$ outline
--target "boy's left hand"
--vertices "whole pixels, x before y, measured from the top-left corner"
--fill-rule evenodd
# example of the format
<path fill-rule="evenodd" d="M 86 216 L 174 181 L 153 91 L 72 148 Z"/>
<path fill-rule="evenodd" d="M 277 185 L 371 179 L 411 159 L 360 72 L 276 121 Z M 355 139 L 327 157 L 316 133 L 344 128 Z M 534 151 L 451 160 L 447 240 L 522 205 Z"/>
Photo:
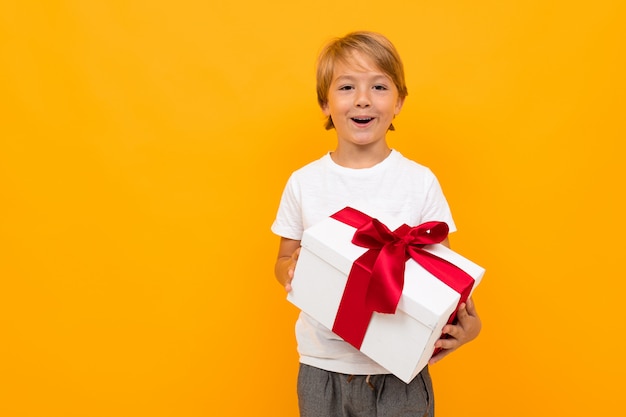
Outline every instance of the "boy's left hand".
<path fill-rule="evenodd" d="M 482 323 L 476 311 L 474 303 L 470 296 L 466 303 L 461 304 L 457 312 L 457 320 L 456 324 L 448 324 L 443 327 L 443 333 L 447 335 L 447 338 L 441 338 L 435 344 L 435 348 L 443 349 L 429 360 L 430 365 L 434 364 L 464 344 L 476 338 L 481 331 Z"/>

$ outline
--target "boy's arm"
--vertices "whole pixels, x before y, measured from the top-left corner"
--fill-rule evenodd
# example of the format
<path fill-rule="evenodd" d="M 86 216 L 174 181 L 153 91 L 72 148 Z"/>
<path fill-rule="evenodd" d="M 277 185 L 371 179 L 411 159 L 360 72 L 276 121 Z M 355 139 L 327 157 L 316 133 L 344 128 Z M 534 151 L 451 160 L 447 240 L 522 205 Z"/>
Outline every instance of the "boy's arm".
<path fill-rule="evenodd" d="M 439 339 L 434 346 L 437 348 L 443 349 L 429 360 L 429 364 L 434 364 L 450 353 L 457 349 L 464 344 L 476 338 L 480 332 L 482 327 L 482 323 L 478 315 L 472 298 L 470 297 L 467 302 L 460 305 L 457 314 L 457 319 L 456 324 L 448 324 L 443 327 L 443 332 L 448 337 Z M 441 243 L 449 248 L 450 246 L 448 238 Z"/>
<path fill-rule="evenodd" d="M 275 265 L 275 275 L 279 283 L 284 286 L 287 292 L 291 291 L 291 282 L 293 278 L 295 267 L 300 251 L 300 241 L 281 237 L 278 253 L 278 256 Z"/>

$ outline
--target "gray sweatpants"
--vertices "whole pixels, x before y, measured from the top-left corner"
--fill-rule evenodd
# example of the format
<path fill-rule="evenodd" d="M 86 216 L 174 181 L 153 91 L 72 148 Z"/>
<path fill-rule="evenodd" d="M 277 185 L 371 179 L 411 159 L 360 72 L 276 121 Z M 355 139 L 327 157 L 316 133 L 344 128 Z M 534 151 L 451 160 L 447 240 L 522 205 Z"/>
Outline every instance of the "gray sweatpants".
<path fill-rule="evenodd" d="M 408 385 L 391 374 L 377 375 L 348 375 L 327 371 L 300 363 L 297 388 L 300 413 L 300 417 L 434 417 L 434 401 L 432 383 L 427 366 Z"/>

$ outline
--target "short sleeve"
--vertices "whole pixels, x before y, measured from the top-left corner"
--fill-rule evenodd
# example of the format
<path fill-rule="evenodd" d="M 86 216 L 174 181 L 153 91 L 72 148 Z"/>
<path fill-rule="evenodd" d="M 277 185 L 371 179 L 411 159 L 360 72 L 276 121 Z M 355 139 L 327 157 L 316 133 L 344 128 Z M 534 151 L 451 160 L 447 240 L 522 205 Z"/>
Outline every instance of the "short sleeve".
<path fill-rule="evenodd" d="M 424 203 L 422 214 L 422 222 L 431 221 L 437 221 L 446 222 L 449 228 L 449 232 L 451 233 L 456 231 L 456 226 L 452 216 L 450 208 L 439 182 L 435 176 L 433 175 L 430 185 L 427 191 L 425 205 Z"/>
<path fill-rule="evenodd" d="M 301 240 L 303 232 L 303 228 L 302 211 L 299 186 L 293 173 L 288 180 L 282 194 L 276 217 L 271 227 L 271 231 L 277 235 L 288 239 Z"/>

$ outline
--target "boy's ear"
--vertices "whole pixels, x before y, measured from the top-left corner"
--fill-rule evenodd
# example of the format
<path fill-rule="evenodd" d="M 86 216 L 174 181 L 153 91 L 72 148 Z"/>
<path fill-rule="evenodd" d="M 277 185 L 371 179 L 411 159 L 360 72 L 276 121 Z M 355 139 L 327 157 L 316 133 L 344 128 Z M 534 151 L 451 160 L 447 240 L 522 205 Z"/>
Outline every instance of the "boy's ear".
<path fill-rule="evenodd" d="M 404 103 L 406 97 L 399 97 L 397 102 L 395 110 L 394 115 L 398 115 L 400 112 Z"/>
<path fill-rule="evenodd" d="M 321 105 L 320 106 L 324 115 L 326 116 L 330 116 L 330 112 L 329 107 L 327 102 Z"/>

